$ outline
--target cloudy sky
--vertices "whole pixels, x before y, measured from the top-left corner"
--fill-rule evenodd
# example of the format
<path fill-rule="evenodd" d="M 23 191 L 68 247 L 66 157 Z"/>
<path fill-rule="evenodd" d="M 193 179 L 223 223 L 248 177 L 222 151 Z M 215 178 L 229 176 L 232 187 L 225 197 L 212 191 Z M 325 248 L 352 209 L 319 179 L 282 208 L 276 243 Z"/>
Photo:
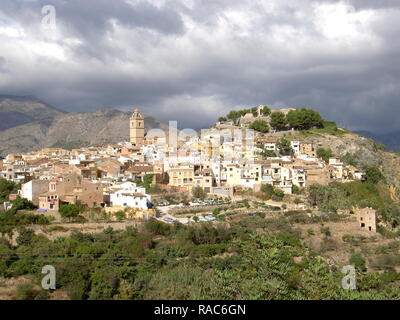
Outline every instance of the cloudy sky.
<path fill-rule="evenodd" d="M 377 131 L 394 131 L 400 129 L 400 55 L 400 0 L 394 0 L 170 0 L 0 0 L 0 94 L 33 95 L 61 109 L 68 111 L 81 111 L 106 107 L 128 108 L 139 107 L 147 114 L 166 120 L 179 120 L 180 126 L 197 128 L 208 124 L 231 109 L 266 104 L 274 108 L 287 107 L 308 107 L 320 111 L 323 116 L 351 129 Z M 51 29 L 51 17 L 42 7 L 52 4 L 56 10 L 56 29 Z"/>

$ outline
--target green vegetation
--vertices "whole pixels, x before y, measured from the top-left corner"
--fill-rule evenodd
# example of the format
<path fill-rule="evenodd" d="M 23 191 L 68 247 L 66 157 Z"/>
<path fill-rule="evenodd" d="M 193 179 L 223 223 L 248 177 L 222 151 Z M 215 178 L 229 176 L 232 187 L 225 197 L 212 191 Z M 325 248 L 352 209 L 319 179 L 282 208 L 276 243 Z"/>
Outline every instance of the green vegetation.
<path fill-rule="evenodd" d="M 302 191 L 297 185 L 293 185 L 292 188 L 292 193 L 296 195 L 297 195 L 301 194 L 301 190 Z M 298 200 L 297 203 L 301 203 L 301 200 L 297 198 L 294 200 Z M 296 204 L 296 201 L 295 202 Z"/>
<path fill-rule="evenodd" d="M 331 121 L 325 121 L 320 114 L 320 113 L 314 110 L 303 108 L 289 111 L 287 115 L 280 111 L 276 111 L 272 112 L 270 108 L 265 105 L 261 113 L 265 116 L 270 116 L 270 121 L 269 125 L 275 130 L 279 131 L 292 129 L 300 131 L 305 136 L 317 136 L 321 134 L 328 134 L 338 136 L 340 136 L 348 132 L 347 130 L 338 128 L 336 123 Z M 248 113 L 252 113 L 255 116 L 257 116 L 257 108 L 250 108 L 252 109 L 234 110 L 230 111 L 225 117 L 221 117 L 217 120 L 223 122 L 231 119 L 236 125 L 238 123 L 238 119 Z M 267 121 L 259 122 L 256 119 L 250 126 L 252 129 L 266 133 L 269 129 Z M 377 146 L 377 150 L 382 150 L 381 146 Z"/>
<path fill-rule="evenodd" d="M 282 200 L 284 196 L 284 192 L 280 189 L 276 188 L 271 185 L 267 184 L 263 184 L 261 187 L 261 191 L 263 195 L 264 195 L 266 199 L 271 199 L 275 201 L 282 201 Z"/>
<path fill-rule="evenodd" d="M 32 210 L 36 209 L 36 206 L 30 201 L 24 198 L 22 198 L 18 196 L 16 200 L 12 201 L 12 208 L 8 211 L 10 211 L 15 214 L 17 211 L 22 210 Z"/>
<path fill-rule="evenodd" d="M 268 116 L 271 115 L 271 110 L 268 106 L 264 106 L 262 112 L 264 116 Z"/>
<path fill-rule="evenodd" d="M 276 155 L 275 151 L 269 150 L 267 150 L 263 148 L 263 150 L 264 151 L 260 152 L 260 154 L 265 161 L 268 158 L 272 158 L 277 157 L 277 153 Z"/>
<path fill-rule="evenodd" d="M 255 120 L 250 124 L 249 128 L 260 132 L 265 133 L 269 132 L 269 127 L 268 123 L 264 120 Z"/>
<path fill-rule="evenodd" d="M 373 142 L 373 146 L 374 152 L 382 151 L 386 151 L 388 148 L 385 144 L 374 141 Z"/>
<path fill-rule="evenodd" d="M 360 252 L 356 253 L 353 253 L 349 260 L 349 264 L 354 266 L 356 269 L 362 272 L 368 271 L 367 270 L 366 266 L 366 262 L 365 260 Z"/>
<path fill-rule="evenodd" d="M 334 156 L 332 151 L 329 147 L 328 149 L 322 148 L 318 148 L 317 151 L 317 157 L 321 159 L 327 163 L 329 163 L 329 158 L 332 158 Z"/>
<path fill-rule="evenodd" d="M 10 194 L 16 194 L 19 189 L 20 189 L 20 185 L 2 178 L 0 178 L 0 204 L 5 203 L 3 202 L 8 201 L 8 198 Z"/>
<path fill-rule="evenodd" d="M 251 113 L 255 116 L 259 115 L 258 114 L 258 108 L 256 107 L 254 107 L 249 109 L 235 110 L 230 111 L 227 115 L 218 119 L 220 121 L 224 121 L 231 120 L 235 122 L 241 117 L 247 114 L 247 113 Z M 262 114 L 265 116 L 269 116 L 271 113 L 271 111 L 269 107 L 268 106 L 264 106 L 262 110 Z"/>
<path fill-rule="evenodd" d="M 356 154 L 346 153 L 341 159 L 342 162 L 346 165 L 348 165 L 356 167 L 358 165 L 358 161 L 357 156 Z"/>
<path fill-rule="evenodd" d="M 135 182 L 137 185 L 145 188 L 147 193 L 157 193 L 157 191 L 159 191 L 156 186 L 152 184 L 153 182 L 154 174 L 147 174 L 143 176 L 143 180 L 141 181 L 135 181 Z"/>
<path fill-rule="evenodd" d="M 291 155 L 293 151 L 292 148 L 290 141 L 284 137 L 280 138 L 276 144 L 276 148 L 277 147 L 281 155 Z"/>
<path fill-rule="evenodd" d="M 204 200 L 207 196 L 207 194 L 202 187 L 198 186 L 194 186 L 192 190 L 192 194 L 194 198 Z"/>
<path fill-rule="evenodd" d="M 331 236 L 331 232 L 329 227 L 321 227 L 320 232 L 324 235 L 326 236 L 324 237 L 329 237 Z"/>
<path fill-rule="evenodd" d="M 12 235 L 15 228 L 36 224 L 44 225 L 49 224 L 51 219 L 43 215 L 34 214 L 30 213 L 23 213 L 18 211 L 35 209 L 35 206 L 29 201 L 25 199 L 18 198 L 12 202 L 13 205 L 11 209 L 0 213 L 0 234 L 3 235 L 7 234 Z"/>
<path fill-rule="evenodd" d="M 31 284 L 22 284 L 17 287 L 16 294 L 18 300 L 47 300 L 48 298 L 48 292 L 44 290 L 40 289 L 41 290 L 34 288 L 35 287 Z"/>
<path fill-rule="evenodd" d="M 308 130 L 302 130 L 301 133 L 304 136 L 320 136 L 323 134 L 327 134 L 335 136 L 341 136 L 349 132 L 348 130 L 342 128 L 338 128 L 336 123 L 335 122 L 327 121 L 323 121 L 323 123 L 322 127 L 312 128 Z"/>
<path fill-rule="evenodd" d="M 302 108 L 303 109 L 298 109 L 290 111 L 289 112 L 286 117 L 289 127 L 290 127 L 296 130 L 307 130 L 313 128 L 320 128 L 324 127 L 324 121 L 320 114 L 314 110 Z"/>
<path fill-rule="evenodd" d="M 29 229 L 26 229 L 25 227 L 21 227 L 18 232 L 19 234 L 17 238 L 16 239 L 17 244 L 21 246 L 30 244 L 35 234 L 33 230 Z"/>
<path fill-rule="evenodd" d="M 381 181 L 385 181 L 385 179 L 382 173 L 377 166 L 369 166 L 365 168 L 364 168 L 366 176 L 365 177 L 367 182 L 374 184 L 376 184 L 380 182 Z"/>
<path fill-rule="evenodd" d="M 62 217 L 69 220 L 73 219 L 79 216 L 79 214 L 83 212 L 84 210 L 84 208 L 82 206 L 73 204 L 62 204 L 60 207 L 59 212 Z"/>
<path fill-rule="evenodd" d="M 307 231 L 306 231 L 309 236 L 311 236 L 315 235 L 315 233 L 313 229 L 312 228 L 308 228 Z"/>
<path fill-rule="evenodd" d="M 250 109 L 244 109 L 242 110 L 233 110 L 228 113 L 226 117 L 227 119 L 235 121 L 241 117 L 248 113 L 252 113 L 252 110 Z"/>
<path fill-rule="evenodd" d="M 75 233 L 68 237 L 51 241 L 40 235 L 33 235 L 30 241 L 13 246 L 4 239 L 0 240 L 0 246 L 3 257 L 0 267 L 0 274 L 5 277 L 32 275 L 38 285 L 42 277 L 41 267 L 46 264 L 55 265 L 57 272 L 57 289 L 62 289 L 72 299 L 106 300 L 147 299 L 189 299 L 224 300 L 282 299 L 286 300 L 319 299 L 400 299 L 400 290 L 394 273 L 374 273 L 368 274 L 361 270 L 357 275 L 357 291 L 344 291 L 340 285 L 343 275 L 338 268 L 332 268 L 317 254 L 304 245 L 298 232 L 282 219 L 265 219 L 258 215 L 231 224 L 231 228 L 217 227 L 205 223 L 194 226 L 175 225 L 171 226 L 151 220 L 141 231 L 129 227 L 124 231 L 115 231 L 109 228 L 98 234 Z M 47 294 L 35 289 L 34 284 L 18 286 L 17 293 L 18 299 L 48 299 Z M 324 240 L 325 251 L 332 240 Z M 261 228 L 265 231 L 259 234 L 254 230 Z M 351 262 L 359 265 L 358 260 L 353 258 Z M 309 237 L 315 232 L 308 230 Z"/>
<path fill-rule="evenodd" d="M 285 116 L 282 112 L 278 111 L 277 112 L 273 112 L 271 115 L 271 120 L 270 125 L 276 130 L 281 130 L 285 129 L 287 125 L 287 121 Z"/>
<path fill-rule="evenodd" d="M 126 215 L 124 211 L 118 211 L 114 213 L 114 217 L 119 221 L 124 221 L 122 220 L 126 219 Z"/>
<path fill-rule="evenodd" d="M 384 221 L 390 224 L 392 228 L 396 228 L 400 223 L 400 209 L 398 204 L 392 200 L 388 187 L 382 179 L 379 169 L 375 168 L 367 171 L 367 180 L 363 182 L 359 181 L 348 183 L 333 182 L 326 186 L 317 184 L 311 185 L 308 189 L 311 205 L 317 205 L 322 212 L 336 212 L 341 209 L 351 210 L 355 207 L 363 208 L 368 207 L 374 208 L 377 212 L 380 218 Z"/>

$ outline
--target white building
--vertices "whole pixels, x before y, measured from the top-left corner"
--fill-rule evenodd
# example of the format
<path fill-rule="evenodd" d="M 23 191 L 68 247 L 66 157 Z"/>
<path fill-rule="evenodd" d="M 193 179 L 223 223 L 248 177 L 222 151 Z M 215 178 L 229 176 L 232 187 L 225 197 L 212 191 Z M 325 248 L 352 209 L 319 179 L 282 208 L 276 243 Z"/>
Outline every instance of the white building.
<path fill-rule="evenodd" d="M 21 197 L 26 199 L 32 202 L 36 205 L 40 204 L 39 203 L 39 195 L 48 191 L 49 183 L 48 181 L 44 180 L 32 180 L 24 184 L 22 184 L 20 193 Z"/>
<path fill-rule="evenodd" d="M 151 202 L 151 196 L 146 194 L 145 188 L 139 187 L 134 183 L 130 182 L 124 182 L 124 183 L 113 185 L 115 186 L 110 187 L 109 193 L 110 195 L 110 202 L 111 206 L 117 206 L 129 208 L 137 208 L 141 210 L 145 210 L 148 209 Z"/>
<path fill-rule="evenodd" d="M 295 156 L 299 156 L 300 154 L 300 141 L 291 141 L 291 146 Z"/>

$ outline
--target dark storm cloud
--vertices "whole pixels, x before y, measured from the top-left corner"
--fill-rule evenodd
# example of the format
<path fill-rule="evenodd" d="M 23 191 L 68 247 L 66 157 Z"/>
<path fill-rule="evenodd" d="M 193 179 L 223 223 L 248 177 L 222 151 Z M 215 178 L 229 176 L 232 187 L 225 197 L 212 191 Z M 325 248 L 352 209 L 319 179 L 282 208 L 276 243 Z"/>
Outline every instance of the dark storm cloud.
<path fill-rule="evenodd" d="M 393 130 L 398 129 L 400 120 L 393 116 L 399 109 L 400 46 L 397 38 L 400 27 L 400 1 L 338 0 L 293 0 L 283 1 L 240 0 L 121 1 L 94 0 L 86 1 L 43 1 L 1 0 L 0 10 L 0 91 L 12 94 L 34 94 L 54 105 L 70 111 L 79 111 L 111 106 L 126 109 L 139 106 L 146 113 L 164 119 L 180 120 L 182 126 L 200 128 L 231 109 L 266 104 L 276 107 L 310 107 L 318 110 L 326 117 L 352 129 Z M 58 34 L 49 40 L 40 30 L 41 7 L 49 4 L 56 6 Z"/>
<path fill-rule="evenodd" d="M 400 2 L 397 0 L 347 0 L 347 4 L 348 3 L 354 6 L 357 10 L 362 9 L 382 9 L 395 8 L 399 8 L 400 6 Z M 335 0 L 319 0 L 322 2 L 332 3 L 336 3 L 339 1 Z"/>
<path fill-rule="evenodd" d="M 166 7 L 158 8 L 150 3 L 144 2 L 131 3 L 121 0 L 112 1 L 106 0 L 92 0 L 88 1 L 74 0 L 62 1 L 64 0 L 39 0 L 35 1 L 17 0 L 2 0 L 0 9 L 6 14 L 17 20 L 22 20 L 22 18 L 32 18 L 24 22 L 31 25 L 36 24 L 40 16 L 41 9 L 47 5 L 53 5 L 57 11 L 57 17 L 61 23 L 65 24 L 69 31 L 94 40 L 99 38 L 111 28 L 110 21 L 113 19 L 129 27 L 140 27 L 152 29 L 165 34 L 174 33 L 181 33 L 183 30 L 183 25 L 180 17 L 178 13 Z"/>

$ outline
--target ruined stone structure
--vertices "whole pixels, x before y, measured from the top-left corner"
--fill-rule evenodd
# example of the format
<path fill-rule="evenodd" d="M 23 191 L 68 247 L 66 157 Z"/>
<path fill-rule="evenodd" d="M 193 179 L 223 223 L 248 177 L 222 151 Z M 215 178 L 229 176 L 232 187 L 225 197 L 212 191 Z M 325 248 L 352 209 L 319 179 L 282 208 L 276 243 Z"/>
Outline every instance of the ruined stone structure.
<path fill-rule="evenodd" d="M 376 210 L 375 210 L 371 208 L 364 208 L 362 209 L 358 209 L 354 210 L 354 212 L 359 223 L 361 228 L 362 228 L 369 231 L 376 232 L 377 227 L 376 214 Z"/>

